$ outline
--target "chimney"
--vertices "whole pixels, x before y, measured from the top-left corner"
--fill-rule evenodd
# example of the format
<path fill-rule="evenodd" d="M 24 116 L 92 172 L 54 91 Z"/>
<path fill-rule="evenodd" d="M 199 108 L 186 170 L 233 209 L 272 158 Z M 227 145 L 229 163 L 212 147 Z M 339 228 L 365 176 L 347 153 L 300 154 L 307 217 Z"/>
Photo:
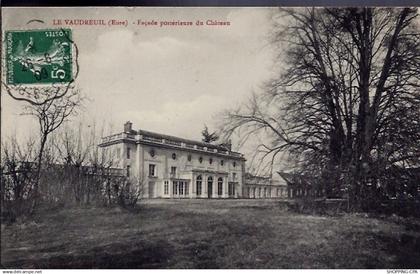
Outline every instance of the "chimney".
<path fill-rule="evenodd" d="M 232 149 L 232 143 L 231 139 L 228 139 L 227 146 L 228 150 L 231 151 Z"/>
<path fill-rule="evenodd" d="M 228 139 L 228 140 L 221 144 L 221 146 L 225 147 L 228 151 L 231 151 L 232 149 L 232 144 L 231 139 Z"/>
<path fill-rule="evenodd" d="M 124 132 L 126 133 L 130 133 L 132 130 L 132 122 L 128 121 L 124 124 Z"/>

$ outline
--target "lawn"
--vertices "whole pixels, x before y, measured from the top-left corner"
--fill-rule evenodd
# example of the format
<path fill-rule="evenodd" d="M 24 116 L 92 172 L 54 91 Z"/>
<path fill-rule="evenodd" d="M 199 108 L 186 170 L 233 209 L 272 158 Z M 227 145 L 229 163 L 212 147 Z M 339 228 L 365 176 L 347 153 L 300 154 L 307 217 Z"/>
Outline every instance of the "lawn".
<path fill-rule="evenodd" d="M 349 214 L 338 217 L 303 215 L 289 212 L 282 202 L 266 200 L 151 200 L 143 203 L 140 211 L 134 213 L 116 208 L 71 208 L 51 211 L 37 216 L 32 220 L 7 226 L 2 225 L 1 242 L 1 264 L 7 268 L 420 268 L 420 221 L 397 218 L 372 218 L 361 215 Z"/>

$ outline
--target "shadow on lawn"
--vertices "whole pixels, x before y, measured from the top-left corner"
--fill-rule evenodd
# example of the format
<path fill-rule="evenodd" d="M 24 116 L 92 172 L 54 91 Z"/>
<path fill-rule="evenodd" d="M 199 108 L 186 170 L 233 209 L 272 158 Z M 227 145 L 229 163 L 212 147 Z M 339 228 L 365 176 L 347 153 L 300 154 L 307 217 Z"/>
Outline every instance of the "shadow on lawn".
<path fill-rule="evenodd" d="M 114 244 L 103 247 L 97 247 L 86 251 L 85 254 L 64 254 L 36 260 L 21 260 L 9 263 L 4 267 L 19 268 L 36 268 L 59 269 L 63 268 L 84 269 L 98 268 L 105 269 L 110 269 L 151 268 L 163 268 L 168 267 L 169 261 L 173 254 L 174 250 L 172 246 L 166 241 L 161 240 L 157 241 L 141 241 L 133 244 L 131 249 L 127 250 L 127 244 Z"/>
<path fill-rule="evenodd" d="M 396 257 L 396 266 L 402 266 L 405 268 L 411 268 L 416 269 L 420 268 L 420 237 L 404 233 L 399 238 L 393 238 L 389 236 L 381 235 L 380 236 L 387 245 L 387 250 L 393 250 Z"/>
<path fill-rule="evenodd" d="M 390 268 L 418 269 L 420 266 L 420 237 L 416 235 L 412 235 L 405 233 L 398 235 L 388 235 L 381 232 L 359 232 L 345 233 L 348 242 L 353 242 L 353 250 L 373 250 L 364 256 L 354 256 L 358 262 L 349 265 L 350 268 L 359 268 L 361 267 L 367 269 Z"/>

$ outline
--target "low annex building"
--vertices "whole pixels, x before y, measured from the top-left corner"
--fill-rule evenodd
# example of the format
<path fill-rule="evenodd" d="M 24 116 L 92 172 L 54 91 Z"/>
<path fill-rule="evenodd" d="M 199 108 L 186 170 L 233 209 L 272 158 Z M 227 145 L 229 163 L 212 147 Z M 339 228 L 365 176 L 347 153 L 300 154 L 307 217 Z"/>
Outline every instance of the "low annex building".
<path fill-rule="evenodd" d="M 102 142 L 99 146 L 108 150 L 116 160 L 114 166 L 125 170 L 127 177 L 138 178 L 144 185 L 144 198 L 238 198 L 243 196 L 242 192 L 245 173 L 245 159 L 242 154 L 232 151 L 230 145 L 217 145 L 141 130 L 133 130 L 131 121 L 124 124 L 124 131 L 119 133 L 102 138 Z"/>
<path fill-rule="evenodd" d="M 277 198 L 288 198 L 288 187 L 285 181 L 276 173 L 271 176 L 266 177 L 264 176 L 258 176 L 248 173 L 245 174 L 244 188 L 243 193 L 246 198 L 256 199 Z"/>

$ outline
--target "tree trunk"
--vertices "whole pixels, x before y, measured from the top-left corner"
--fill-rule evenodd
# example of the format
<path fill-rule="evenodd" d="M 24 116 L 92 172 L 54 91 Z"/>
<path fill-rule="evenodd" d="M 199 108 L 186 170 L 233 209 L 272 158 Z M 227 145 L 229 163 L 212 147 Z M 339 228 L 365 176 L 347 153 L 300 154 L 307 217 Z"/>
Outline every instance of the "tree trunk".
<path fill-rule="evenodd" d="M 40 177 L 41 177 L 42 161 L 44 151 L 47 140 L 48 135 L 44 132 L 41 137 L 40 149 L 38 154 L 37 165 L 35 181 L 34 188 L 34 196 L 32 204 L 32 208 L 30 212 L 32 214 L 35 210 L 38 205 L 40 197 L 39 189 Z"/>

